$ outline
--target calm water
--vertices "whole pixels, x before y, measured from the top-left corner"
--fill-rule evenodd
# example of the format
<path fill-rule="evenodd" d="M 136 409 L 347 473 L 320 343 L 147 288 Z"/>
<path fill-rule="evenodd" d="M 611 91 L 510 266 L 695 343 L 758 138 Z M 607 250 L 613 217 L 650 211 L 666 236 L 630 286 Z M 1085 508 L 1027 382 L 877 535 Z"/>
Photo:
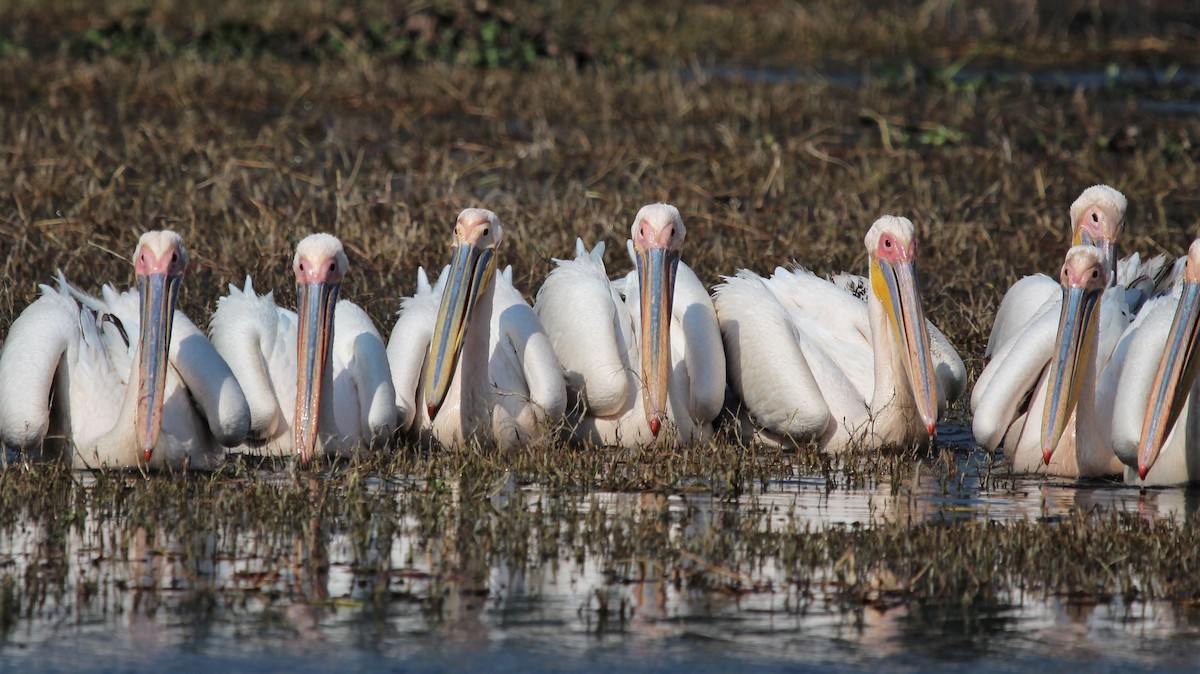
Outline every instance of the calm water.
<path fill-rule="evenodd" d="M 1098 603 L 1012 590 L 988 605 L 943 604 L 937 600 L 849 607 L 818 583 L 796 584 L 790 570 L 768 555 L 752 566 L 703 568 L 712 583 L 699 586 L 666 573 L 652 556 L 639 556 L 631 522 L 660 521 L 669 540 L 702 544 L 714 528 L 749 521 L 758 529 L 871 527 L 886 522 L 1037 519 L 1059 517 L 1074 510 L 1120 511 L 1179 521 L 1195 517 L 1197 493 L 1183 490 L 1142 491 L 1106 484 L 996 475 L 993 460 L 963 445 L 950 466 L 922 465 L 902 475 L 897 484 L 830 489 L 821 476 L 793 475 L 734 498 L 700 489 L 673 494 L 602 493 L 551 496 L 536 485 L 498 484 L 485 505 L 496 513 L 522 511 L 563 540 L 574 540 L 553 522 L 564 513 L 576 513 L 596 531 L 613 522 L 603 545 L 579 537 L 577 546 L 556 545 L 540 533 L 484 557 L 472 554 L 470 522 L 433 534 L 415 519 L 400 522 L 394 536 L 363 539 L 335 524 L 289 534 L 228 526 L 197 536 L 161 529 L 152 536 L 91 510 L 73 535 L 63 537 L 36 516 L 8 523 L 0 535 L 0 599 L 21 606 L 0 629 L 0 660 L 7 671 L 125 671 L 145 669 L 271 671 L 383 670 L 590 671 L 720 671 L 751 666 L 768 671 L 915 670 L 1047 671 L 1070 667 L 1117 671 L 1200 667 L 1194 644 L 1200 633 L 1200 609 L 1166 603 L 1126 602 L 1120 595 Z M 377 484 L 378 498 L 406 499 L 406 490 Z M 963 441 L 966 430 L 950 427 L 941 434 L 950 442 Z M 733 577 L 751 591 L 731 591 L 719 581 Z M 13 591 L 14 582 L 41 588 L 34 593 Z"/>

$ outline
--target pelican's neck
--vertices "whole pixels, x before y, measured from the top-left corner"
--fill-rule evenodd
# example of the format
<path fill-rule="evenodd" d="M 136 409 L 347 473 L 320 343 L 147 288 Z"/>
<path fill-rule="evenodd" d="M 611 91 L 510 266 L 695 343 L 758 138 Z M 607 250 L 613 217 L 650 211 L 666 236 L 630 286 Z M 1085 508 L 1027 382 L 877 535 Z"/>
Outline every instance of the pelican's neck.
<path fill-rule="evenodd" d="M 283 409 L 289 410 L 289 414 L 294 413 L 295 386 L 291 391 L 291 399 L 279 400 L 279 394 L 287 396 L 288 391 L 276 391 L 266 362 L 268 341 L 262 336 L 255 323 L 246 322 L 244 329 L 236 324 L 231 326 L 229 341 L 233 341 L 232 348 L 225 346 L 221 349 L 222 355 L 242 390 L 247 402 L 250 414 L 250 436 L 262 440 L 273 440 L 282 432 L 286 432 L 279 420 Z M 294 344 L 290 347 L 294 354 L 295 348 Z"/>
<path fill-rule="evenodd" d="M 131 367 L 120 407 L 114 423 L 104 432 L 91 441 L 78 442 L 75 448 L 77 456 L 74 461 L 75 467 L 124 466 L 135 466 L 143 463 L 139 446 L 136 420 L 138 399 L 141 387 L 139 361 L 141 347 L 139 343 L 134 349 L 131 355 Z M 160 439 L 166 436 L 160 434 Z"/>
<path fill-rule="evenodd" d="M 1105 453 L 1110 457 L 1114 456 L 1110 448 L 1104 446 L 1097 427 L 1096 410 L 1096 394 L 1097 374 L 1095 361 L 1098 342 L 1097 331 L 1089 338 L 1092 342 L 1088 350 L 1090 356 L 1084 370 L 1080 397 L 1077 403 L 1075 414 L 1076 458 L 1082 475 L 1103 474 L 1103 466 L 1111 461 L 1106 460 Z"/>
<path fill-rule="evenodd" d="M 885 309 L 872 289 L 868 294 L 868 301 L 874 365 L 874 384 L 872 397 L 868 404 L 873 434 L 881 444 L 903 444 L 914 438 L 926 438 L 928 434 L 922 423 L 913 392 L 903 365 L 901 350 L 890 327 Z"/>
<path fill-rule="evenodd" d="M 477 436 L 480 441 L 490 437 L 491 415 L 491 406 L 493 391 L 489 370 L 495 292 L 499 274 L 496 274 L 484 289 L 476 302 L 469 322 L 465 329 L 463 344 L 456 375 L 459 380 L 459 389 L 462 401 L 460 421 L 464 440 Z"/>
<path fill-rule="evenodd" d="M 318 442 L 323 445 L 327 443 L 331 437 L 340 438 L 346 435 L 339 429 L 335 413 L 335 400 L 333 354 L 335 342 L 336 312 L 336 302 L 328 329 L 328 347 L 325 354 L 326 361 L 323 368 L 322 378 L 320 384 L 320 401 L 318 413 L 318 423 L 317 432 Z"/>
<path fill-rule="evenodd" d="M 1099 344 L 1099 329 L 1087 336 L 1089 343 L 1083 346 L 1090 355 L 1084 364 L 1080 393 L 1070 424 L 1056 448 L 1053 459 L 1057 464 L 1059 451 L 1066 453 L 1062 459 L 1070 463 L 1072 453 L 1080 477 L 1117 475 L 1123 468 L 1109 444 L 1103 440 L 1098 424 L 1096 400 L 1098 372 L 1096 361 Z"/>

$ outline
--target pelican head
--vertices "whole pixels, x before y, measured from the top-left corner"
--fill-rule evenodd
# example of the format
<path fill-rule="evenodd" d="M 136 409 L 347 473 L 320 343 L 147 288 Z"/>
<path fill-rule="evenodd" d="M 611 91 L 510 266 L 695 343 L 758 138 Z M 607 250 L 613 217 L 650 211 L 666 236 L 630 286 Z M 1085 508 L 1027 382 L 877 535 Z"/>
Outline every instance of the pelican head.
<path fill-rule="evenodd" d="M 1200 360 L 1196 355 L 1197 336 L 1200 331 L 1200 238 L 1190 245 L 1185 268 L 1180 298 L 1151 389 L 1151 396 L 1145 414 L 1138 447 L 1138 474 L 1144 480 L 1157 459 L 1162 447 L 1180 415 L 1196 377 Z"/>
<path fill-rule="evenodd" d="M 454 230 L 453 254 L 448 273 L 449 278 L 442 296 L 425 373 L 427 409 L 430 419 L 434 418 L 445 399 L 463 347 L 465 330 L 477 301 L 494 279 L 496 267 L 494 252 L 503 240 L 504 232 L 496 214 L 488 209 L 469 208 L 460 212 Z"/>
<path fill-rule="evenodd" d="M 1049 465 L 1054 450 L 1062 436 L 1081 394 L 1086 370 L 1094 361 L 1099 321 L 1099 301 L 1108 282 L 1103 250 L 1091 245 L 1076 245 L 1067 252 L 1060 279 L 1063 292 L 1063 299 L 1057 336 L 1051 368 L 1051 378 L 1041 432 L 1044 462 Z"/>
<path fill-rule="evenodd" d="M 1070 215 L 1072 226 L 1072 245 L 1093 245 L 1101 250 L 1106 274 L 1106 282 L 1112 282 L 1115 278 L 1117 259 L 1116 242 L 1123 228 L 1128 201 L 1122 193 L 1107 185 L 1096 185 L 1085 189 L 1070 207 Z"/>
<path fill-rule="evenodd" d="M 168 229 L 144 233 L 140 238 L 134 253 L 134 264 L 140 300 L 140 325 L 138 370 L 139 394 L 135 420 L 144 460 L 149 461 L 161 430 L 168 357 L 175 309 L 180 283 L 188 261 L 188 255 L 180 235 Z"/>
<path fill-rule="evenodd" d="M 296 279 L 298 300 L 297 378 L 296 405 L 292 428 L 294 448 L 300 455 L 302 462 L 307 463 L 312 457 L 316 449 L 322 383 L 329 360 L 329 348 L 333 339 L 335 307 L 340 286 L 348 267 L 348 261 L 340 241 L 330 234 L 314 234 L 303 239 L 297 246 L 293 262 L 293 270 Z"/>
<path fill-rule="evenodd" d="M 874 222 L 864 239 L 870 260 L 870 278 L 872 291 L 883 306 L 895 351 L 895 358 L 900 361 L 923 425 L 931 437 L 935 434 L 937 415 L 937 392 L 929 338 L 915 266 L 917 251 L 914 225 L 908 218 L 886 215 Z"/>
<path fill-rule="evenodd" d="M 671 363 L 670 332 L 676 273 L 685 236 L 685 227 L 679 212 L 674 206 L 660 203 L 644 206 L 638 213 L 631 228 L 631 238 L 635 252 L 640 293 L 641 365 L 643 400 L 648 422 L 652 433 L 657 437 L 666 414 L 668 379 Z"/>

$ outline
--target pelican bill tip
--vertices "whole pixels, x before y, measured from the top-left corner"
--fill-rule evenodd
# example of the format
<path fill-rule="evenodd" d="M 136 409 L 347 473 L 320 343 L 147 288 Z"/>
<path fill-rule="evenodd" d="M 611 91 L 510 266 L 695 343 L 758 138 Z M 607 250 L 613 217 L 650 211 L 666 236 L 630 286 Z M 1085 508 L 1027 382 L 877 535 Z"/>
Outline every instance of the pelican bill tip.
<path fill-rule="evenodd" d="M 661 422 L 659 417 L 657 413 L 652 415 L 649 421 L 650 429 L 653 436 L 657 438 L 660 432 L 661 428 Z"/>
<path fill-rule="evenodd" d="M 434 419 L 438 410 L 438 406 L 431 402 L 427 402 L 427 413 L 430 420 Z"/>
<path fill-rule="evenodd" d="M 1138 475 L 1140 480 L 1145 480 L 1150 470 L 1150 466 L 1143 464 L 1139 464 L 1138 469 Z"/>
<path fill-rule="evenodd" d="M 1045 465 L 1049 465 L 1051 463 L 1052 453 L 1053 452 L 1052 448 L 1043 448 L 1042 454 L 1044 463 Z"/>

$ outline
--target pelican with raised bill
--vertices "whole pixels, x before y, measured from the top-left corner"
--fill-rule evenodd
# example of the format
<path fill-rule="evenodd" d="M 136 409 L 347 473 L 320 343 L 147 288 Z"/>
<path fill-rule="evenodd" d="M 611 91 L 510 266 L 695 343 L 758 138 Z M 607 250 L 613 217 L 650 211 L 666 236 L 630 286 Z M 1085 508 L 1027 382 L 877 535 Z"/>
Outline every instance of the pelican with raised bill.
<path fill-rule="evenodd" d="M 936 348 L 923 309 L 917 280 L 915 227 L 906 217 L 884 216 L 874 223 L 864 238 L 871 266 L 862 297 L 802 269 L 777 269 L 769 279 L 743 269 L 717 287 L 714 302 L 726 349 L 730 384 L 741 400 L 758 439 L 789 445 L 813 444 L 827 451 L 840 451 L 853 446 L 896 446 L 926 441 L 934 435 L 936 419 L 949 403 L 946 391 L 962 391 L 966 374 L 961 358 L 939 332 Z"/>
<path fill-rule="evenodd" d="M 566 373 L 569 391 L 574 399 L 572 426 L 576 440 L 604 445 L 645 446 L 664 436 L 685 443 L 703 442 L 712 437 L 713 423 L 724 402 L 726 364 L 715 310 L 704 286 L 689 267 L 679 260 L 686 230 L 678 209 L 664 203 L 642 207 L 633 222 L 629 247 L 636 269 L 618 280 L 609 281 L 603 261 L 604 243 L 589 251 L 579 239 L 574 260 L 559 260 L 539 291 L 535 307 Z"/>
<path fill-rule="evenodd" d="M 42 295 L 14 321 L 0 355 L 0 435 L 5 445 L 50 458 L 59 456 L 77 468 L 135 468 L 155 470 L 213 469 L 223 461 L 226 447 L 242 442 L 251 420 L 245 397 L 228 366 L 198 328 L 174 307 L 189 256 L 179 235 L 171 231 L 151 231 L 140 237 L 133 259 L 138 288 L 120 293 L 106 284 L 99 299 L 71 287 L 60 273 L 57 288 L 42 286 Z"/>
<path fill-rule="evenodd" d="M 396 426 L 395 395 L 383 340 L 369 316 L 353 302 L 337 299 L 349 266 L 341 241 L 330 234 L 313 234 L 298 243 L 292 263 L 298 298 L 298 313 L 276 306 L 272 293 L 257 295 L 248 277 L 242 290 L 231 285 L 227 296 L 221 298 L 210 322 L 211 339 L 229 364 L 245 392 L 252 415 L 248 440 L 233 451 L 262 456 L 298 456 L 305 464 L 315 456 L 353 456 L 389 439 Z"/>
<path fill-rule="evenodd" d="M 1112 443 L 1114 452 L 1125 466 L 1125 482 L 1146 486 L 1180 485 L 1200 481 L 1200 412 L 1194 408 L 1200 401 L 1195 392 L 1200 360 L 1197 341 L 1200 336 L 1200 242 L 1199 238 L 1189 247 L 1182 281 L 1172 294 L 1153 300 L 1130 327 L 1116 351 L 1122 354 L 1120 367 L 1111 366 L 1104 378 L 1113 380 L 1115 399 L 1112 417 Z"/>
<path fill-rule="evenodd" d="M 416 294 L 404 300 L 386 349 L 391 365 L 401 428 L 451 447 L 473 442 L 504 448 L 518 447 L 536 441 L 562 422 L 566 398 L 563 375 L 548 338 L 532 308 L 513 285 L 511 267 L 497 273 L 496 251 L 504 239 L 504 230 L 495 212 L 471 207 L 461 212 L 454 227 L 452 260 L 433 286 L 420 268 Z"/>
<path fill-rule="evenodd" d="M 973 429 L 977 443 L 992 451 L 1001 447 L 1020 472 L 1043 472 L 1041 431 L 1060 312 L 1064 295 L 1060 282 L 1038 273 L 1021 279 L 1007 292 L 998 310 L 986 353 L 991 359 L 979 376 L 972 393 Z M 1074 244 L 1094 243 L 1100 260 L 1103 295 L 1100 305 L 1100 332 L 1095 354 L 1097 372 L 1104 371 L 1125 328 L 1148 299 L 1164 292 L 1173 283 L 1180 265 L 1167 265 L 1164 255 L 1143 262 L 1137 254 L 1116 262 L 1116 243 L 1123 228 L 1127 199 L 1111 187 L 1099 185 L 1086 189 L 1070 208 Z"/>

